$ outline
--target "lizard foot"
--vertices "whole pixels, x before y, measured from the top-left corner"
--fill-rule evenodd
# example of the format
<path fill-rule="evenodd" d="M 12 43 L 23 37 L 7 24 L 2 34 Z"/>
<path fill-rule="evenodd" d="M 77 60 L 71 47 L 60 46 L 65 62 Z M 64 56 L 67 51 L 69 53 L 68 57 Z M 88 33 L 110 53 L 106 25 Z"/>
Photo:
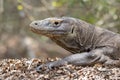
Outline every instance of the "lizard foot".
<path fill-rule="evenodd" d="M 43 64 L 37 67 L 36 66 L 36 71 L 39 72 L 43 70 L 50 70 L 54 67 L 53 63 L 55 62 L 48 62 L 50 63 Z"/>
<path fill-rule="evenodd" d="M 39 72 L 43 70 L 50 70 L 54 68 L 55 67 L 67 64 L 67 62 L 63 60 L 57 60 L 59 61 L 55 61 L 51 62 L 41 65 L 36 68 L 36 71 Z"/>

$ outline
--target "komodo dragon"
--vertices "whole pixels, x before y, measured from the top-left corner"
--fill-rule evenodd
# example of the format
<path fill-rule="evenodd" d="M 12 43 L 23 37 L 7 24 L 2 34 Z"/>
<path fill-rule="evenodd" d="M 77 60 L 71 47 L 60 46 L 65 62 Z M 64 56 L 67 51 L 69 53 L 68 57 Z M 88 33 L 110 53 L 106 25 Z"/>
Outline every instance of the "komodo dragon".
<path fill-rule="evenodd" d="M 70 17 L 66 17 L 58 18 L 54 17 L 52 18 L 48 18 L 43 20 L 33 21 L 30 25 L 30 29 L 34 32 L 38 34 L 40 34 L 48 37 L 52 40 L 57 44 L 67 50 L 74 54 L 60 60 L 51 62 L 45 64 L 43 65 L 49 68 L 50 68 L 66 64 L 71 64 L 84 66 L 85 65 L 92 65 L 97 63 L 101 63 L 107 65 L 111 65 L 120 66 L 120 35 L 111 31 L 99 27 L 95 27 L 95 26 L 88 23 L 79 19 L 74 18 Z M 42 65 L 41 65 L 36 69 L 38 70 L 42 67 L 44 66 Z"/>

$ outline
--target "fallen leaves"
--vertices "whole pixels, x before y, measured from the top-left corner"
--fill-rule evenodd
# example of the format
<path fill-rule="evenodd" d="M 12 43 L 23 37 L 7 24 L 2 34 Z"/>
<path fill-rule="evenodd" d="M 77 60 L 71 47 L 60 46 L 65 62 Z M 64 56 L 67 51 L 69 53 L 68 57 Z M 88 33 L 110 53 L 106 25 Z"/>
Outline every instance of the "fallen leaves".
<path fill-rule="evenodd" d="M 71 64 L 58 67 L 51 69 L 53 70 L 45 69 L 42 70 L 38 73 L 35 69 L 37 66 L 42 64 L 46 62 L 53 61 L 55 60 L 51 59 L 47 59 L 46 61 L 43 61 L 39 59 L 34 58 L 36 59 L 20 59 L 22 60 L 16 59 L 5 59 L 0 61 L 0 80 L 82 80 L 80 79 L 87 80 L 94 80 L 92 79 L 96 80 L 113 79 L 118 79 L 116 80 L 120 79 L 120 68 L 107 66 L 90 66 L 92 67 L 88 66 L 85 67 L 72 65 Z"/>

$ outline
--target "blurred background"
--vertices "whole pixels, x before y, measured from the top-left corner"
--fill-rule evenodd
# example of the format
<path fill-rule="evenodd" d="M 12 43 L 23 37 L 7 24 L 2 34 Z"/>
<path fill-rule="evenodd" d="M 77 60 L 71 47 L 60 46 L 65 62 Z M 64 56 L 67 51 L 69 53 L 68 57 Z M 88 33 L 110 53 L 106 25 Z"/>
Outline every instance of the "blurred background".
<path fill-rule="evenodd" d="M 56 44 L 46 37 L 32 33 L 29 29 L 29 24 L 34 20 L 39 20 L 50 17 L 57 17 L 68 16 L 72 17 L 79 18 L 86 21 L 90 23 L 101 27 L 106 28 L 112 31 L 119 33 L 120 31 L 120 0 L 0 0 L 0 59 L 11 58 L 39 58 L 43 59 L 49 57 L 53 58 L 54 57 L 61 57 L 66 56 L 70 54 L 69 52 L 56 45 Z"/>

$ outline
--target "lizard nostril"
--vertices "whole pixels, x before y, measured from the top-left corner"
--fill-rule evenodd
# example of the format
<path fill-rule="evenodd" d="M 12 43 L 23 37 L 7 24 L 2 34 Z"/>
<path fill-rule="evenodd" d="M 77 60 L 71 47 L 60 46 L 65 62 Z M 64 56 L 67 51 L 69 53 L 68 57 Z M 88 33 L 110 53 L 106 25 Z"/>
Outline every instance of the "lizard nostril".
<path fill-rule="evenodd" d="M 38 23 L 33 23 L 36 25 L 38 25 Z"/>

